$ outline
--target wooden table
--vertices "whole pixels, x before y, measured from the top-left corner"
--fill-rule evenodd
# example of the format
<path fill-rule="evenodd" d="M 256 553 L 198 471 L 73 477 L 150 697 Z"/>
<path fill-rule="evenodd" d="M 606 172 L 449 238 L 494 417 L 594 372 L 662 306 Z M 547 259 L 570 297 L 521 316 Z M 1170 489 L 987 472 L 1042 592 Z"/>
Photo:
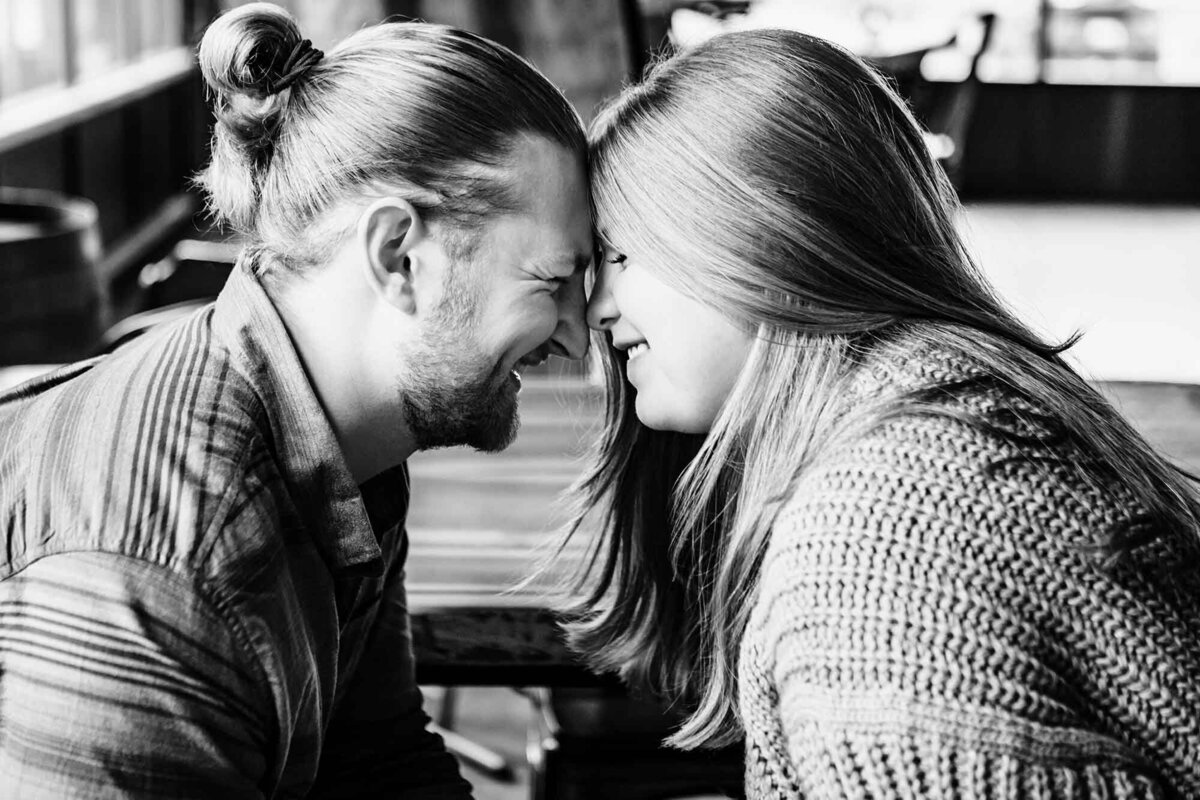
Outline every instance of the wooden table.
<path fill-rule="evenodd" d="M 407 572 L 419 682 L 438 685 L 585 685 L 598 680 L 576 664 L 562 642 L 544 597 L 536 592 L 502 593 L 521 579 L 535 563 L 538 549 L 555 540 L 555 529 L 564 519 L 554 508 L 555 496 L 581 472 L 583 447 L 601 422 L 601 391 L 582 382 L 529 381 L 521 396 L 522 430 L 515 444 L 502 454 L 483 455 L 459 448 L 419 454 L 411 460 L 413 495 L 409 524 L 412 544 Z M 1099 386 L 1151 442 L 1193 472 L 1200 475 L 1200 386 L 1187 384 L 1109 382 Z"/>

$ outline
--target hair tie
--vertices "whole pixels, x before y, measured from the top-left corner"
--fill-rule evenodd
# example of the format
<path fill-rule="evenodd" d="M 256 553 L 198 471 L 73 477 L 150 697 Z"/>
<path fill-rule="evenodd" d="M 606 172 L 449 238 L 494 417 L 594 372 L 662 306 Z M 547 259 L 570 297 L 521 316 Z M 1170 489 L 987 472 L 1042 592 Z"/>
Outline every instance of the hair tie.
<path fill-rule="evenodd" d="M 288 88 L 320 61 L 324 56 L 324 52 L 313 47 L 310 39 L 304 39 L 296 43 L 282 67 L 280 77 L 269 83 L 266 94 L 276 94 Z"/>

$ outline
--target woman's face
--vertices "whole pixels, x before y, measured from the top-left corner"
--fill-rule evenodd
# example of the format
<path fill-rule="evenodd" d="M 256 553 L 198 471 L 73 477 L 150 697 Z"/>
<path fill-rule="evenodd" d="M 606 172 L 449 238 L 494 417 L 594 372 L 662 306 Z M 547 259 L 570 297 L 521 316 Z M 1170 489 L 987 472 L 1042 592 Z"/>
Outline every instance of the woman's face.
<path fill-rule="evenodd" d="M 708 433 L 747 359 L 754 337 L 750 332 L 716 310 L 688 296 L 659 279 L 636 256 L 605 247 L 597 265 L 595 282 L 588 302 L 587 319 L 592 329 L 610 332 L 614 346 L 627 358 L 627 376 L 636 391 L 635 406 L 639 420 L 649 428 L 690 433 Z"/>

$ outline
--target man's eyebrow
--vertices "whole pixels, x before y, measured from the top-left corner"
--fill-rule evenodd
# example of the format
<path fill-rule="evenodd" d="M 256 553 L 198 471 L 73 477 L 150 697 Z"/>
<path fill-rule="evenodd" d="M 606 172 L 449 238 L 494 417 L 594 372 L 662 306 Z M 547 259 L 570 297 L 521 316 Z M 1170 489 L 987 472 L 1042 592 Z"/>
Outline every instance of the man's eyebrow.
<path fill-rule="evenodd" d="M 573 274 L 585 272 L 591 266 L 593 259 L 592 255 L 583 252 L 565 253 L 537 261 L 534 267 L 539 271 L 553 273 L 558 271 L 564 262 L 573 264 Z"/>

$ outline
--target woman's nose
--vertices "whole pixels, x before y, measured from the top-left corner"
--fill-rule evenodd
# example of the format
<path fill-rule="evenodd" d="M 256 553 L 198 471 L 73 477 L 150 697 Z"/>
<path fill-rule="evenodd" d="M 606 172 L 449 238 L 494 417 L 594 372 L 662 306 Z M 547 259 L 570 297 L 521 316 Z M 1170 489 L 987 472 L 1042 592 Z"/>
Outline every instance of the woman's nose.
<path fill-rule="evenodd" d="M 588 327 L 598 331 L 609 331 L 620 316 L 614 300 L 611 288 L 613 273 L 611 265 L 602 262 L 596 266 L 596 277 L 587 303 L 586 316 Z"/>

